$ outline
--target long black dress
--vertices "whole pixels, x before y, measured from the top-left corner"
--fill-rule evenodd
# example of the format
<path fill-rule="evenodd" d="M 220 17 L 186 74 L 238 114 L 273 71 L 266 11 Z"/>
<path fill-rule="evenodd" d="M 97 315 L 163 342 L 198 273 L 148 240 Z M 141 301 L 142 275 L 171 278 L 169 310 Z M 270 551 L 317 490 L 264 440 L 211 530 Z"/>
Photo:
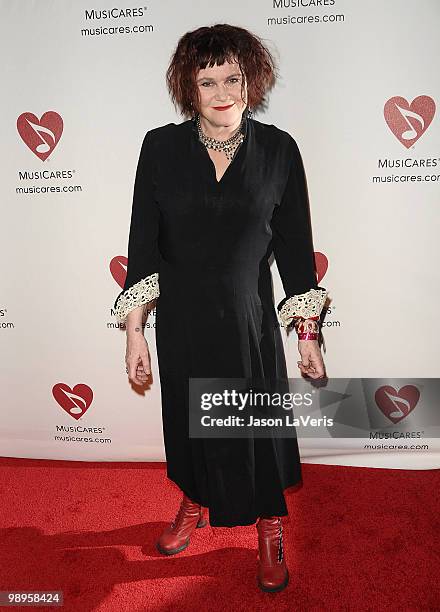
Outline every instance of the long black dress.
<path fill-rule="evenodd" d="M 135 181 L 128 250 L 128 265 L 125 285 L 114 304 L 116 316 L 123 322 L 131 309 L 156 299 L 156 341 L 161 389 L 163 429 L 168 475 L 192 500 L 208 507 L 211 526 L 251 525 L 261 516 L 284 516 L 288 514 L 283 491 L 302 480 L 297 438 L 253 438 L 225 439 L 193 438 L 188 435 L 188 381 L 190 377 L 256 377 L 287 378 L 284 350 L 274 300 L 268 259 L 273 251 L 286 295 L 277 307 L 278 313 L 285 306 L 281 325 L 288 326 L 286 315 L 321 312 L 325 289 L 317 286 L 309 211 L 303 165 L 296 142 L 288 133 L 268 124 L 246 117 L 243 125 L 244 139 L 221 179 L 217 181 L 214 164 L 200 141 L 194 120 L 168 124 L 148 131 L 143 140 Z"/>

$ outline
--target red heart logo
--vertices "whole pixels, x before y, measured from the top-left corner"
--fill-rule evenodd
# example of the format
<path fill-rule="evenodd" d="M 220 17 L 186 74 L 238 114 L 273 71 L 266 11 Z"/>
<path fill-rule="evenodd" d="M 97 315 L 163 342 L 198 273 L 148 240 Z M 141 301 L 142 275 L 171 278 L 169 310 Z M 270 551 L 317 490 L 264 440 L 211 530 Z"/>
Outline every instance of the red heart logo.
<path fill-rule="evenodd" d="M 63 131 L 63 121 L 60 115 L 53 111 L 48 111 L 43 114 L 39 120 L 33 113 L 28 112 L 22 113 L 17 120 L 17 129 L 22 139 L 32 152 L 43 161 L 47 159 L 54 149 L 59 141 Z"/>
<path fill-rule="evenodd" d="M 392 98 L 387 101 L 384 106 L 384 117 L 391 131 L 406 148 L 410 148 L 428 128 L 432 121 L 435 113 L 436 107 L 434 100 L 430 96 L 423 95 L 416 97 L 410 105 L 405 98 L 398 96 Z"/>
<path fill-rule="evenodd" d="M 72 390 L 66 383 L 56 383 L 52 389 L 52 394 L 59 405 L 71 416 L 77 420 L 87 411 L 93 399 L 93 391 L 87 384 L 76 384 Z"/>
<path fill-rule="evenodd" d="M 415 407 L 418 402 L 420 396 L 420 392 L 416 386 L 412 385 L 405 385 L 397 392 L 392 386 L 386 385 L 377 389 L 375 396 L 376 403 L 381 411 L 388 419 L 394 423 L 398 423 L 409 415 Z"/>
<path fill-rule="evenodd" d="M 325 275 L 327 271 L 328 267 L 328 260 L 326 256 L 322 253 L 317 250 L 314 255 L 315 259 L 315 264 L 317 272 L 317 284 L 319 285 L 320 282 Z"/>
<path fill-rule="evenodd" d="M 127 271 L 127 267 L 128 261 L 127 257 L 123 256 L 116 256 L 111 260 L 110 265 L 110 271 L 114 280 L 116 281 L 119 286 L 123 289 L 125 283 Z"/>

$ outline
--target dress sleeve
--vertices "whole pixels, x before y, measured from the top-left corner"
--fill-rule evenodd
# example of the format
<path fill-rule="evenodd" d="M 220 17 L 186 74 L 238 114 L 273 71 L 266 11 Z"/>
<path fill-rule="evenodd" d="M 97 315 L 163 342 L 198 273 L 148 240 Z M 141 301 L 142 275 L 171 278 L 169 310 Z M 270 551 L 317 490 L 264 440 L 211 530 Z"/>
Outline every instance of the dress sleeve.
<path fill-rule="evenodd" d="M 320 316 L 327 294 L 327 290 L 317 285 L 310 212 L 304 167 L 299 149 L 295 140 L 290 136 L 289 157 L 289 172 L 287 182 L 281 200 L 275 207 L 271 222 L 273 252 L 285 293 L 285 296 L 277 306 L 278 315 L 282 327 L 287 327 L 294 321 L 293 317 L 298 316 L 305 318 Z"/>
<path fill-rule="evenodd" d="M 143 141 L 138 161 L 134 185 L 131 218 L 128 243 L 128 260 L 126 277 L 123 289 L 117 297 L 114 303 L 114 311 L 116 316 L 121 322 L 125 321 L 130 311 L 155 299 L 159 296 L 159 256 L 158 241 L 159 209 L 154 197 L 153 158 L 150 132 L 147 132 Z"/>

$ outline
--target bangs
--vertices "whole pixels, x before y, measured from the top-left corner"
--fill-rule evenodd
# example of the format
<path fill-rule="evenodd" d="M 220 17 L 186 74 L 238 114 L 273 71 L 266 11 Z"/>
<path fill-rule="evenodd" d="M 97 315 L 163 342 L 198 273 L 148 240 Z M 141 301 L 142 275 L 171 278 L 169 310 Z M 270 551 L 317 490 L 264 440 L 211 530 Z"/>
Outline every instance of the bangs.
<path fill-rule="evenodd" d="M 216 64 L 220 66 L 224 64 L 225 62 L 232 63 L 239 60 L 239 51 L 235 46 L 224 44 L 229 41 L 223 41 L 218 39 L 216 40 L 208 40 L 206 45 L 201 45 L 197 50 L 197 59 L 196 64 L 199 69 L 205 69 L 207 66 L 212 67 Z"/>

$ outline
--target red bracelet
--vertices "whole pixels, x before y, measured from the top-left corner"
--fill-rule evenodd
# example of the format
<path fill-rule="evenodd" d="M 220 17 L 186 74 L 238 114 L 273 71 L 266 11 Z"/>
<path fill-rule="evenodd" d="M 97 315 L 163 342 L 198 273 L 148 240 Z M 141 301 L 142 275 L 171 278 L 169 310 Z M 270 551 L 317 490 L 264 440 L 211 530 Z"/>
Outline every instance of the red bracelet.
<path fill-rule="evenodd" d="M 319 319 L 319 315 L 305 319 L 302 317 L 293 317 L 296 319 L 295 324 L 295 329 L 297 333 L 299 340 L 317 340 L 319 336 L 319 327 L 318 323 Z"/>
<path fill-rule="evenodd" d="M 299 334 L 298 335 L 298 339 L 301 340 L 317 340 L 318 338 L 318 333 L 301 333 Z"/>

